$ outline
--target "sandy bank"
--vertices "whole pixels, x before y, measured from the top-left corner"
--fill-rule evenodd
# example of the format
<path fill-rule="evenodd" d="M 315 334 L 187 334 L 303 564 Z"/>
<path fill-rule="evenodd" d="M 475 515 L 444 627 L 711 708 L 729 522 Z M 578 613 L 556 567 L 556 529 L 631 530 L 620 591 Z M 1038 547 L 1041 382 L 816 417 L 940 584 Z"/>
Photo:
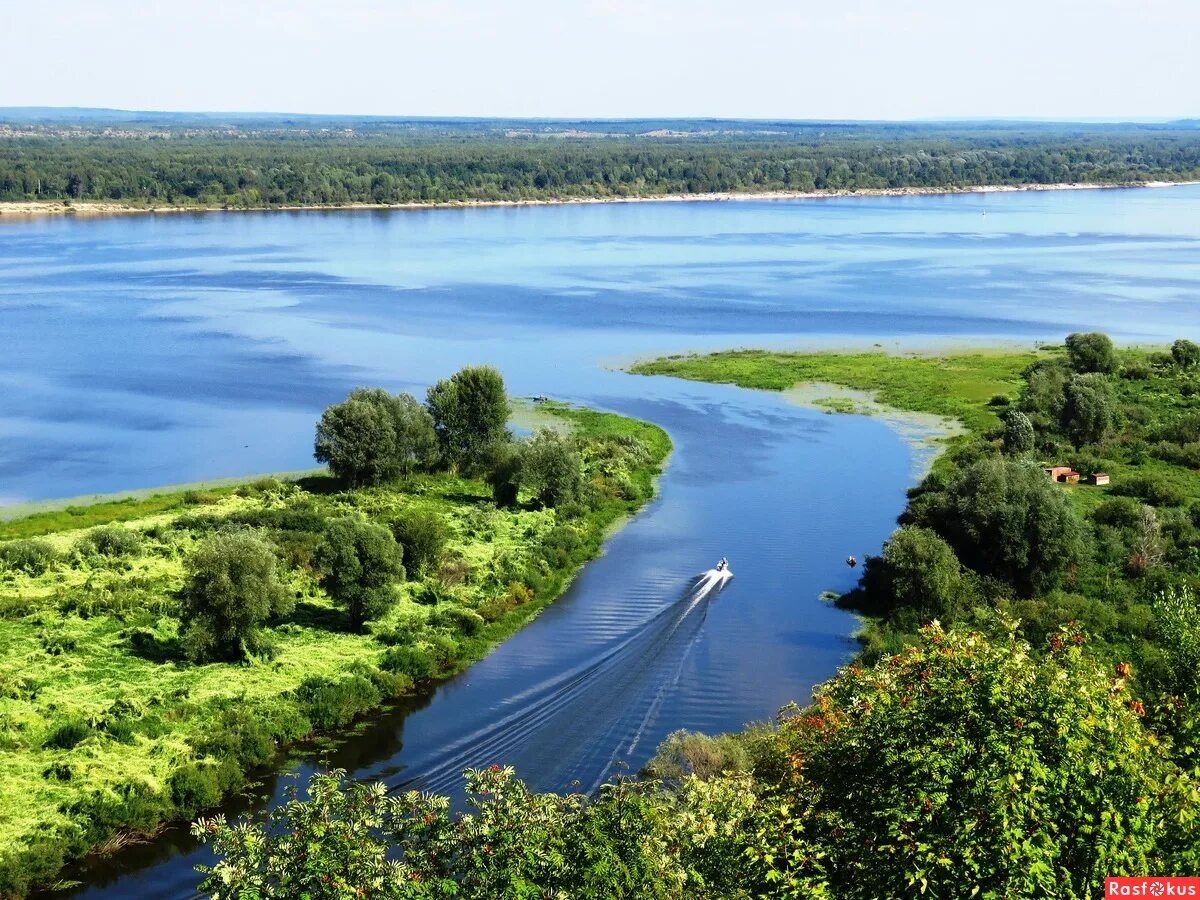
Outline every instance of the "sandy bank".
<path fill-rule="evenodd" d="M 775 200 L 851 197 L 942 195 L 969 193 L 1007 193 L 1012 192 L 1166 187 L 1200 183 L 1156 181 L 1106 184 L 1067 183 L 1016 185 L 982 185 L 959 187 L 916 187 L 854 190 L 731 192 L 595 198 L 589 197 L 569 197 L 550 199 L 499 200 L 460 200 L 440 202 L 413 202 L 390 204 L 352 203 L 337 205 L 296 205 L 265 207 L 176 206 L 170 205 L 149 206 L 126 204 L 115 201 L 74 201 L 68 206 L 62 201 L 0 201 L 0 220 L 69 215 L 76 216 L 100 216 L 145 213 L 287 211 L 316 210 L 398 210 L 489 207 L 548 206 L 577 204 Z"/>

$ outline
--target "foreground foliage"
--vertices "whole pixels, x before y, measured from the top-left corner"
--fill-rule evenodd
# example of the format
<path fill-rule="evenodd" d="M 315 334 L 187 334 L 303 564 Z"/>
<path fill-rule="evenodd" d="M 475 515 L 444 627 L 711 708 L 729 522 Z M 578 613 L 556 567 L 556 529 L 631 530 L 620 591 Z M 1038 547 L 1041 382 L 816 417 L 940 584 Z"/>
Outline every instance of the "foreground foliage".
<path fill-rule="evenodd" d="M 1106 673 L 1083 652 L 1081 633 L 1067 629 L 1041 654 L 1011 634 L 1002 639 L 924 628 L 916 645 L 871 667 L 849 666 L 818 691 L 812 707 L 784 710 L 776 727 L 717 737 L 674 735 L 647 771 L 666 780 L 616 781 L 592 797 L 532 793 L 504 767 L 468 772 L 468 812 L 452 816 L 447 798 L 411 792 L 392 797 L 382 785 L 349 784 L 341 771 L 314 778 L 306 801 L 294 796 L 265 821 L 232 825 L 221 818 L 200 820 L 192 831 L 219 852 L 202 888 L 218 900 L 246 897 L 605 897 L 1086 898 L 1098 895 L 1105 875 L 1194 871 L 1200 860 L 1198 786 L 1143 723 L 1139 703 L 1128 694 L 1127 672 Z"/>

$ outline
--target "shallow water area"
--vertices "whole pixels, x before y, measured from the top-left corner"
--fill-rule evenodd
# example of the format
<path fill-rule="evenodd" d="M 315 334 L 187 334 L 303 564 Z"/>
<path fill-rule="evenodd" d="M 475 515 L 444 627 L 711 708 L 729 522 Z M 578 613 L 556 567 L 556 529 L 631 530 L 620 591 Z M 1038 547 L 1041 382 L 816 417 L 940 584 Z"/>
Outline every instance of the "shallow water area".
<path fill-rule="evenodd" d="M 769 717 L 789 700 L 802 700 L 853 651 L 853 618 L 819 599 L 854 582 L 844 558 L 876 552 L 902 506 L 920 454 L 887 421 L 796 406 L 780 395 L 627 374 L 601 365 L 609 359 L 732 346 L 963 345 L 1059 339 L 1068 331 L 1095 328 L 1145 343 L 1200 334 L 1200 186 L 1145 190 L 370 212 L 219 213 L 0 223 L 0 320 L 6 351 L 0 363 L 0 499 L 28 501 L 309 466 L 313 422 L 322 407 L 361 383 L 417 392 L 465 363 L 495 363 L 518 395 L 542 394 L 649 419 L 668 429 L 676 446 L 657 500 L 617 534 L 560 601 L 482 661 L 421 699 L 374 720 L 328 755 L 327 762 L 392 786 L 455 791 L 465 766 L 509 762 L 538 789 L 588 789 L 614 773 L 642 765 L 662 738 L 679 727 L 717 732 Z M 201 854 L 179 833 L 88 867 L 81 897 L 176 897 L 194 892 Z M 722 590 L 697 596 L 692 579 L 725 556 L 736 574 Z M 277 798 L 288 778 L 266 782 L 264 793 Z"/>

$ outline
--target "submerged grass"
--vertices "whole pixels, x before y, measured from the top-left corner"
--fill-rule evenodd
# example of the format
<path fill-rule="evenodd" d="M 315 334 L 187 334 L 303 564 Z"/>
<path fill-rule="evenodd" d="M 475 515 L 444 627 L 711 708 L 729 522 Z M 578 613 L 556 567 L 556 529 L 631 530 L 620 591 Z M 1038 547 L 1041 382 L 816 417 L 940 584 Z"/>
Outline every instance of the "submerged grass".
<path fill-rule="evenodd" d="M 280 745 L 340 725 L 432 678 L 447 676 L 479 658 L 559 596 L 582 564 L 598 553 L 606 530 L 647 502 L 671 447 L 665 432 L 655 426 L 604 413 L 541 403 L 542 415 L 554 417 L 599 447 L 616 446 L 628 468 L 592 472 L 593 502 L 566 515 L 528 505 L 512 510 L 496 509 L 483 482 L 445 475 L 420 476 L 386 487 L 340 493 L 331 479 L 319 476 L 116 500 L 85 508 L 49 511 L 0 525 L 11 562 L 0 570 L 0 896 L 17 895 L 52 879 L 67 861 L 117 835 L 151 831 L 166 819 L 193 815 L 242 785 L 249 771 L 272 761 Z M 179 651 L 175 598 L 189 553 L 216 527 L 254 527 L 275 543 L 297 601 L 295 613 L 270 629 L 276 653 L 240 664 L 189 665 Z M 396 585 L 396 605 L 366 633 L 354 633 L 321 587 L 310 561 L 325 520 L 354 510 L 383 523 L 416 511 L 439 515 L 450 537 L 436 572 Z M 85 529 L 115 523 L 140 537 L 121 555 L 101 555 Z"/>
<path fill-rule="evenodd" d="M 805 383 L 829 383 L 871 393 L 878 403 L 900 410 L 938 415 L 961 421 L 970 431 L 983 432 L 999 423 L 995 406 L 989 403 L 996 396 L 1015 398 L 1021 384 L 1021 372 L 1041 354 L 1034 351 L 993 351 L 957 352 L 939 356 L 874 352 L 851 353 L 739 350 L 700 355 L 674 356 L 638 363 L 630 371 L 648 375 L 667 375 L 698 381 L 735 384 L 742 387 L 780 391 Z"/>

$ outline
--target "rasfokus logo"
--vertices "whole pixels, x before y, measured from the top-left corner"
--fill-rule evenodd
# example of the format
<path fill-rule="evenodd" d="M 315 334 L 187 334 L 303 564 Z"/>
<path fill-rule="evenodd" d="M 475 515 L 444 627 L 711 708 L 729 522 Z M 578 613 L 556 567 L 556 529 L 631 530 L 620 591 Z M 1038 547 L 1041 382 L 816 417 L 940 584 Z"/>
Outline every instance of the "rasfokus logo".
<path fill-rule="evenodd" d="M 1108 877 L 1105 882 L 1105 897 L 1154 898 L 1195 897 L 1200 898 L 1200 877 L 1185 877 L 1149 876 L 1147 877 Z"/>

